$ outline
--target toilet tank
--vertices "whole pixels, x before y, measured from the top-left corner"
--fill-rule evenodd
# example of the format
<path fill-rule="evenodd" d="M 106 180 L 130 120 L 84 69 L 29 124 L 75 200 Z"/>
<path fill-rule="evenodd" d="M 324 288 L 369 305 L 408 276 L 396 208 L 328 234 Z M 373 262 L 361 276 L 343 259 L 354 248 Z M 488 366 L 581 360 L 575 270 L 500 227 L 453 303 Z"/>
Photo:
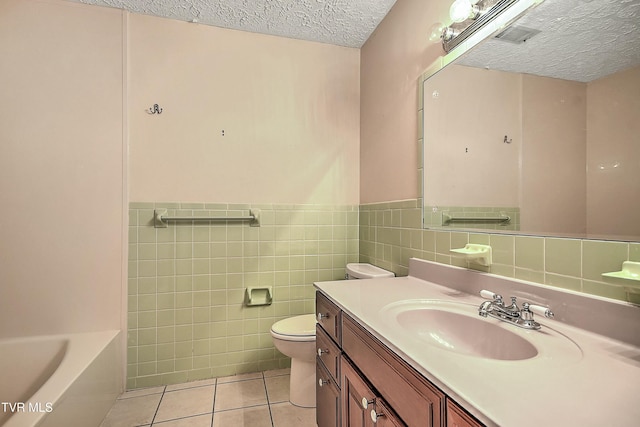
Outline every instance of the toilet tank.
<path fill-rule="evenodd" d="M 394 277 L 396 275 L 394 273 L 372 265 L 368 263 L 349 263 L 346 267 L 345 279 L 349 280 L 354 279 L 363 279 L 386 278 Z"/>

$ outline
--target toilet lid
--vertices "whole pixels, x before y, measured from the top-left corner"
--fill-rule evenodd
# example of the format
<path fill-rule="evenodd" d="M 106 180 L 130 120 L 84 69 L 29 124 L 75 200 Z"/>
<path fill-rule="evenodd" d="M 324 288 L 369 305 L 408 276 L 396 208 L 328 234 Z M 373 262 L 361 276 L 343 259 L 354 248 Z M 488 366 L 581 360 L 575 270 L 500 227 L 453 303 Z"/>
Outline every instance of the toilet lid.
<path fill-rule="evenodd" d="M 288 336 L 315 336 L 315 329 L 316 321 L 314 313 L 305 315 L 296 316 L 284 319 L 277 322 L 272 325 L 271 330 L 277 334 Z"/>

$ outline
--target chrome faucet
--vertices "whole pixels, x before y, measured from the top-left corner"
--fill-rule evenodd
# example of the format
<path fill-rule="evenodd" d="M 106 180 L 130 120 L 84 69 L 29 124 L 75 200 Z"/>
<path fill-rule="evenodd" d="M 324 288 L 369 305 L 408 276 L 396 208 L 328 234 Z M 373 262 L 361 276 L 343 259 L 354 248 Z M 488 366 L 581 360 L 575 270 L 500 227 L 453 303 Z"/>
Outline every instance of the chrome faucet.
<path fill-rule="evenodd" d="M 511 305 L 505 306 L 501 295 L 493 293 L 492 291 L 483 290 L 479 293 L 483 297 L 488 299 L 479 306 L 478 312 L 481 317 L 485 317 L 489 316 L 515 325 L 522 328 L 529 329 L 540 329 L 541 325 L 532 318 L 534 313 L 550 318 L 555 315 L 546 307 L 531 304 L 526 302 L 522 304 L 521 310 L 518 306 L 516 297 L 511 297 Z"/>

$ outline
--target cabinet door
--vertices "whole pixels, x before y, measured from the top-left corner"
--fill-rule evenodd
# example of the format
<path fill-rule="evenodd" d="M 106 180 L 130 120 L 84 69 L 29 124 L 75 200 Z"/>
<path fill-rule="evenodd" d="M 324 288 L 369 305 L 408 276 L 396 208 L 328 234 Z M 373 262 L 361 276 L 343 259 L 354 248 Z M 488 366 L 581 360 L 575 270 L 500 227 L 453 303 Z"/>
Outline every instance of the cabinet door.
<path fill-rule="evenodd" d="M 336 385 L 332 377 L 324 367 L 320 361 L 317 361 L 316 370 L 316 421 L 318 427 L 339 427 L 341 413 L 340 408 L 341 400 L 340 391 Z"/>
<path fill-rule="evenodd" d="M 406 427 L 406 425 L 390 410 L 386 404 L 382 399 L 378 398 L 375 403 L 375 408 L 372 409 L 372 413 L 370 414 L 375 426 L 380 427 Z"/>
<path fill-rule="evenodd" d="M 447 427 L 483 427 L 483 424 L 482 424 L 476 420 L 464 410 L 451 400 L 447 399 L 446 407 L 447 411 L 447 424 L 446 422 Z"/>
<path fill-rule="evenodd" d="M 407 424 L 412 426 L 443 427 L 445 419 L 444 415 L 445 405 L 444 394 L 436 388 L 363 328 L 354 320 L 344 313 L 342 319 L 342 331 L 344 359 L 349 358 L 380 395 Z"/>
<path fill-rule="evenodd" d="M 374 409 L 375 395 L 365 382 L 346 359 L 342 357 L 341 366 L 342 388 L 342 427 L 373 427 L 374 424 L 371 418 L 370 412 Z"/>

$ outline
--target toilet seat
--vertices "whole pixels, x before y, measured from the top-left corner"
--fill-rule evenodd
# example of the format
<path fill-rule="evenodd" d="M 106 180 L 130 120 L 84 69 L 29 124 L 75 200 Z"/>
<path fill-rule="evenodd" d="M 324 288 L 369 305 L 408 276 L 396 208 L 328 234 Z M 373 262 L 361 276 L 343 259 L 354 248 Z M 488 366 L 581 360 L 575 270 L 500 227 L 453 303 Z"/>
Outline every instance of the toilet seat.
<path fill-rule="evenodd" d="M 290 341 L 300 341 L 302 342 L 315 341 L 316 337 L 315 327 L 316 323 L 315 314 L 307 314 L 284 319 L 274 323 L 271 328 L 271 335 L 275 338 Z"/>

